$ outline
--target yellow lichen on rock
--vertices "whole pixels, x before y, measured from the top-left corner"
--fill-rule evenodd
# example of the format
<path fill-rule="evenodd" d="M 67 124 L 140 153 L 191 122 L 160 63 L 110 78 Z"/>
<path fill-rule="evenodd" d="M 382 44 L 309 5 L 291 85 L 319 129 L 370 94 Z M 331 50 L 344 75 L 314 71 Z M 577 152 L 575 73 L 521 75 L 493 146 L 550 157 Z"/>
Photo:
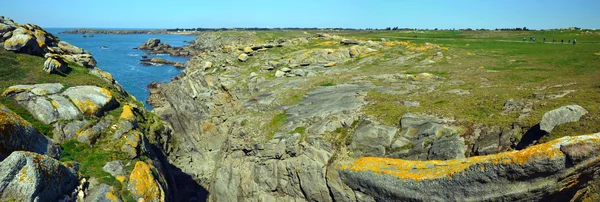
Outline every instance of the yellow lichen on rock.
<path fill-rule="evenodd" d="M 135 199 L 139 200 L 140 198 L 146 201 L 165 201 L 164 191 L 153 175 L 153 174 L 149 165 L 142 161 L 138 161 L 135 165 L 135 167 L 132 172 L 128 184 L 128 190 L 131 192 Z"/>
<path fill-rule="evenodd" d="M 0 96 L 6 96 L 12 94 L 14 94 L 26 91 L 30 91 L 34 88 L 30 87 L 26 88 L 21 88 L 17 86 L 10 86 L 12 87 L 8 87 Z"/>
<path fill-rule="evenodd" d="M 108 91 L 110 90 L 104 88 L 100 88 L 99 92 L 100 90 L 100 94 L 101 93 L 108 97 L 112 97 L 112 95 L 111 91 Z"/>
<path fill-rule="evenodd" d="M 125 182 L 125 176 L 119 175 L 115 177 L 118 181 L 122 183 Z"/>
<path fill-rule="evenodd" d="M 133 120 L 135 119 L 135 115 L 133 113 L 132 109 L 130 105 L 126 105 L 123 107 L 123 111 L 120 116 L 120 119 L 127 120 Z"/>
<path fill-rule="evenodd" d="M 59 103 L 54 100 L 51 100 L 51 103 L 54 108 L 57 109 L 60 107 Z"/>
<path fill-rule="evenodd" d="M 99 110 L 99 106 L 94 103 L 90 100 L 82 100 L 72 99 L 73 103 L 85 114 L 89 116 L 95 115 L 98 111 Z"/>
<path fill-rule="evenodd" d="M 334 62 L 330 62 L 326 64 L 325 63 L 324 67 L 332 67 L 336 65 L 338 63 Z"/>
<path fill-rule="evenodd" d="M 250 47 L 246 47 L 242 50 L 246 53 L 249 53 L 253 52 L 253 49 Z"/>
<path fill-rule="evenodd" d="M 111 186 L 110 189 L 110 191 L 105 193 L 106 198 L 112 202 L 117 202 L 122 200 L 118 197 L 118 196 L 114 194 L 115 192 L 115 188 Z"/>
<path fill-rule="evenodd" d="M 359 171 L 368 171 L 376 173 L 380 175 L 391 175 L 403 179 L 409 179 L 417 181 L 449 177 L 459 173 L 473 166 L 477 167 L 485 170 L 487 165 L 499 165 L 518 164 L 522 165 L 536 160 L 549 159 L 556 159 L 564 156 L 560 149 L 562 145 L 578 143 L 592 143 L 596 144 L 600 143 L 600 134 L 586 136 L 566 137 L 542 144 L 532 146 L 523 150 L 496 154 L 485 156 L 478 156 L 465 159 L 457 159 L 444 161 L 436 160 L 424 161 L 374 157 L 364 157 L 360 158 L 350 165 L 343 165 L 342 169 L 358 172 Z"/>

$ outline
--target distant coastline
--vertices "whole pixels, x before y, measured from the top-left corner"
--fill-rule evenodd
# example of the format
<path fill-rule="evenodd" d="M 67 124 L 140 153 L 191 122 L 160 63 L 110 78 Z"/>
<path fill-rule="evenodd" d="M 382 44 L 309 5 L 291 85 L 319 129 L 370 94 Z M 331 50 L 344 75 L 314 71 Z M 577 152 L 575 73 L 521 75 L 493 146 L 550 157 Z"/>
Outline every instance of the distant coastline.
<path fill-rule="evenodd" d="M 87 35 L 96 34 L 170 34 L 191 35 L 196 35 L 196 32 L 182 31 L 170 31 L 166 29 L 157 29 L 135 30 L 130 30 L 108 29 L 88 29 L 85 28 L 81 29 L 76 29 L 66 30 L 58 33 L 61 34 L 89 34 Z"/>

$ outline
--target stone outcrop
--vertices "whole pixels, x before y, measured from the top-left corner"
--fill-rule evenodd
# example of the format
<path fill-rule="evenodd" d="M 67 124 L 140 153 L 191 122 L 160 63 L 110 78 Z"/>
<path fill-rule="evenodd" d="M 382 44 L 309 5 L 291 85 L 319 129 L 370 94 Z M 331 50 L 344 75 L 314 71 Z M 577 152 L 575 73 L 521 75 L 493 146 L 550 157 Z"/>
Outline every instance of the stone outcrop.
<path fill-rule="evenodd" d="M 48 56 L 44 64 L 44 66 L 43 70 L 48 73 L 62 73 L 67 71 L 67 64 L 62 57 L 54 55 L 46 55 Z"/>
<path fill-rule="evenodd" d="M 341 166 L 340 174 L 344 182 L 353 189 L 358 190 L 371 196 L 376 200 L 381 201 L 506 201 L 524 200 L 528 201 L 567 200 L 574 196 L 582 188 L 598 182 L 593 173 L 598 173 L 600 134 L 571 137 L 566 137 L 518 151 L 457 160 L 441 161 L 416 161 L 386 158 L 366 157 L 361 158 L 350 164 Z"/>
<path fill-rule="evenodd" d="M 60 157 L 61 151 L 60 146 L 54 145 L 52 141 L 40 133 L 28 122 L 19 116 L 9 110 L 5 106 L 1 105 L 0 106 L 0 161 L 15 151 L 29 151 L 50 156 L 54 158 Z"/>
<path fill-rule="evenodd" d="M 540 129 L 548 133 L 550 133 L 556 126 L 567 123 L 579 121 L 580 118 L 588 113 L 588 111 L 582 107 L 578 105 L 567 105 L 569 106 L 564 106 L 550 111 L 545 113 L 540 123 Z"/>
<path fill-rule="evenodd" d="M 0 201 L 39 201 L 44 200 L 53 201 L 57 201 L 74 190 L 78 183 L 76 171 L 71 168 L 64 165 L 57 160 L 47 156 L 29 152 L 15 151 L 0 163 L 0 191 Z"/>

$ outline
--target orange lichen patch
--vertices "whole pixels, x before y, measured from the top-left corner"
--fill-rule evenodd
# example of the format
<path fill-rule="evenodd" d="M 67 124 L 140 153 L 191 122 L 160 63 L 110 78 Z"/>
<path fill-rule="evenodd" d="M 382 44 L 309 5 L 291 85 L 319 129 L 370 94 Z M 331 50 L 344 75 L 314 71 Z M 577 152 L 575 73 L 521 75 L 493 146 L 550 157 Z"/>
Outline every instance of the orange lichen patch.
<path fill-rule="evenodd" d="M 135 118 L 135 116 L 130 105 L 126 105 L 123 107 L 123 111 L 120 116 L 120 119 L 127 120 L 134 120 Z"/>
<path fill-rule="evenodd" d="M 149 201 L 164 201 L 164 193 L 162 189 L 155 179 L 149 166 L 145 162 L 139 161 L 135 165 L 135 167 L 130 176 L 128 188 L 133 195 L 137 196 Z"/>
<path fill-rule="evenodd" d="M 368 171 L 376 173 L 380 175 L 392 175 L 402 179 L 409 179 L 417 181 L 441 178 L 450 177 L 464 171 L 469 168 L 473 167 L 485 170 L 487 165 L 497 165 L 502 164 L 506 165 L 513 164 L 518 164 L 522 165 L 534 161 L 544 159 L 555 159 L 565 156 L 560 150 L 561 145 L 572 144 L 578 142 L 592 142 L 596 144 L 600 143 L 600 134 L 590 135 L 591 136 L 566 137 L 542 144 L 533 146 L 523 150 L 496 154 L 485 156 L 480 156 L 463 159 L 459 159 L 443 161 L 437 160 L 425 161 L 407 160 L 387 158 L 371 157 L 363 157 L 357 160 L 351 165 L 343 165 L 342 169 L 354 171 Z"/>
<path fill-rule="evenodd" d="M 203 132 L 207 132 L 212 130 L 214 129 L 214 125 L 208 122 L 202 122 L 202 126 Z"/>
<path fill-rule="evenodd" d="M 90 100 L 84 100 L 72 99 L 73 103 L 85 114 L 89 116 L 95 115 L 98 111 L 99 110 L 99 106 L 94 103 Z"/>

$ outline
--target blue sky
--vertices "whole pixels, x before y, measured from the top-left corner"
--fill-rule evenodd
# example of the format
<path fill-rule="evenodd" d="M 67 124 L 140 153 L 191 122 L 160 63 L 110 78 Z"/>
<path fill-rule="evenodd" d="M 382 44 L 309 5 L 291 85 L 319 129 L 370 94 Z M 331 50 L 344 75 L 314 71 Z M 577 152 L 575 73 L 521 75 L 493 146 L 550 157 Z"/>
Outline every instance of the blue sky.
<path fill-rule="evenodd" d="M 412 28 L 485 28 L 526 27 L 534 29 L 560 28 L 573 26 L 587 28 L 600 28 L 600 0 L 386 0 L 305 0 L 301 1 L 281 0 L 243 0 L 212 0 L 208 1 L 198 0 L 101 0 L 1 0 L 0 13 L 20 23 L 30 22 L 47 28 L 54 27 L 81 28 L 160 28 L 203 27 L 209 28 L 234 27 L 330 27 L 363 28 L 407 27 Z"/>

